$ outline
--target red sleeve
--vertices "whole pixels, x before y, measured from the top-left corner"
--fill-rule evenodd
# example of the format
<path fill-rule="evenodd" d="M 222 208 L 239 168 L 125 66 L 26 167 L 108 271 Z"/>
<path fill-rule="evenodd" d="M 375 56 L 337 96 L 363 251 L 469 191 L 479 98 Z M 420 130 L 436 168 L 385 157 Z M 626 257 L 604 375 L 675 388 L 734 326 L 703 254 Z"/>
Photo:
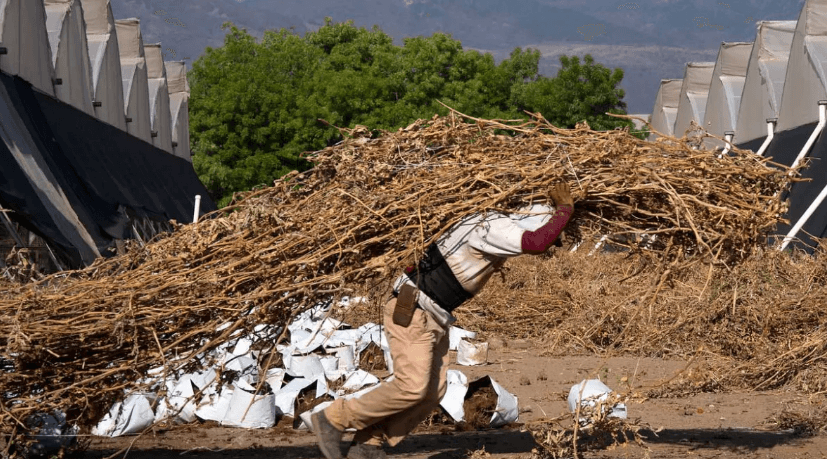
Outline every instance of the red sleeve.
<path fill-rule="evenodd" d="M 521 245 L 523 253 L 532 254 L 539 254 L 545 252 L 552 244 L 562 231 L 573 213 L 573 207 L 565 205 L 563 206 L 558 206 L 554 215 L 547 223 L 536 230 L 532 231 L 526 231 L 522 234 Z"/>

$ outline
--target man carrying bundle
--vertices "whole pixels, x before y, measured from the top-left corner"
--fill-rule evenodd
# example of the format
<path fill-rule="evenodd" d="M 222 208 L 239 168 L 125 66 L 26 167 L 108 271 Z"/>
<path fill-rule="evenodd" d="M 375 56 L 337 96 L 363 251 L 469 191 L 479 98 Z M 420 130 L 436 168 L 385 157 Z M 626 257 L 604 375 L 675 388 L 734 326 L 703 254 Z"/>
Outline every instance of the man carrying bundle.
<path fill-rule="evenodd" d="M 357 428 L 347 459 L 386 458 L 382 443 L 395 446 L 437 407 L 446 390 L 449 342 L 448 329 L 455 319 L 451 313 L 455 308 L 478 293 L 494 272 L 503 266 L 507 258 L 525 254 L 543 254 L 553 243 L 573 214 L 573 202 L 568 185 L 561 181 L 549 192 L 555 207 L 537 204 L 520 213 L 508 215 L 498 214 L 472 216 L 460 222 L 427 249 L 425 257 L 415 266 L 408 267 L 394 283 L 393 296 L 384 306 L 384 326 L 390 345 L 394 376 L 359 397 L 348 399 L 339 398 L 328 408 L 313 415 L 312 422 L 321 450 L 327 459 L 341 459 L 340 442 L 345 429 Z"/>

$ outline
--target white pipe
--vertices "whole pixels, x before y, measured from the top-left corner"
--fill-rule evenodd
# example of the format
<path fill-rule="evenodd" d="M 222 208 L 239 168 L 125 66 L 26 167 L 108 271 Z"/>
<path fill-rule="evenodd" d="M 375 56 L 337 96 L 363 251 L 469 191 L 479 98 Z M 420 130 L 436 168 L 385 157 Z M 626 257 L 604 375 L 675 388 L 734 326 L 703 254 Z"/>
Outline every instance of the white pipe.
<path fill-rule="evenodd" d="M 762 156 L 774 137 L 774 131 L 775 123 L 777 122 L 777 118 L 768 118 L 767 121 L 767 136 L 765 140 L 759 149 L 755 154 L 759 156 Z"/>
<path fill-rule="evenodd" d="M 721 158 L 727 154 L 728 154 L 732 147 L 731 143 L 734 136 L 734 132 L 732 131 L 727 131 L 724 136 L 726 145 L 722 152 L 719 154 L 718 158 Z"/>
<path fill-rule="evenodd" d="M 201 196 L 196 194 L 195 199 L 193 218 L 193 223 L 195 223 L 198 221 L 200 209 Z"/>
<path fill-rule="evenodd" d="M 600 239 L 596 244 L 592 250 L 588 253 L 588 256 L 592 256 L 603 244 L 608 237 L 608 235 L 603 235 Z"/>
<path fill-rule="evenodd" d="M 827 186 L 825 186 L 820 193 L 807 209 L 803 215 L 799 219 L 795 225 L 784 239 L 779 249 L 780 250 L 784 250 L 792 239 L 793 239 L 807 221 L 817 209 L 827 196 Z"/>
<path fill-rule="evenodd" d="M 811 147 L 827 122 L 827 100 L 821 100 L 818 102 L 819 106 L 819 122 L 803 148 L 791 166 L 792 170 L 796 168 L 808 153 Z"/>

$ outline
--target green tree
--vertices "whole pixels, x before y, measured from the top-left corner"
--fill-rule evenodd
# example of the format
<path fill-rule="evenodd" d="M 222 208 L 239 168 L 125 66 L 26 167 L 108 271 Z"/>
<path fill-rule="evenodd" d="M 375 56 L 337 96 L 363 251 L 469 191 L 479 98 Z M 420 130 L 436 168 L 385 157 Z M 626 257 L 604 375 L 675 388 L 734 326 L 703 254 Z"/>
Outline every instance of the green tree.
<path fill-rule="evenodd" d="M 490 118 L 527 117 L 523 110 L 538 111 L 558 126 L 573 126 L 576 121 L 587 120 L 594 129 L 611 129 L 625 122 L 604 116 L 603 111 L 623 112 L 623 91 L 616 88 L 622 78 L 622 70 L 610 72 L 587 56 L 585 65 L 580 65 L 577 58 L 563 58 L 564 67 L 555 79 L 539 76 L 540 53 L 536 50 L 518 48 L 497 65 L 492 55 L 463 49 L 462 44 L 447 34 L 437 33 L 429 37 L 406 38 L 400 47 L 376 25 L 370 29 L 355 27 L 351 21 L 336 24 L 328 17 L 322 27 L 301 37 L 290 30 L 266 31 L 260 41 L 230 23 L 224 24 L 226 34 L 222 48 L 210 49 L 194 63 L 188 75 L 191 87 L 190 122 L 194 169 L 220 207 L 228 203 L 234 192 L 268 184 L 291 170 L 311 167 L 302 157 L 304 152 L 320 150 L 342 139 L 338 130 L 318 120 L 345 128 L 361 124 L 376 129 L 394 130 L 418 119 L 448 113 L 438 100 L 469 115 Z"/>
<path fill-rule="evenodd" d="M 231 26 L 222 48 L 206 50 L 205 55 L 195 62 L 187 77 L 191 83 L 190 118 L 194 167 L 202 181 L 220 205 L 226 204 L 234 191 L 247 190 L 255 185 L 268 183 L 291 170 L 309 167 L 299 156 L 303 151 L 314 148 L 323 148 L 332 135 L 307 134 L 304 127 L 311 121 L 306 117 L 296 117 L 300 95 L 307 92 L 307 78 L 315 73 L 318 50 L 288 31 L 267 32 L 261 44 L 244 31 Z"/>
<path fill-rule="evenodd" d="M 633 126 L 633 122 L 605 115 L 605 113 L 626 114 L 626 104 L 623 100 L 626 91 L 618 87 L 623 77 L 623 70 L 618 68 L 611 70 L 596 62 L 591 55 L 585 54 L 583 65 L 577 56 L 560 56 L 562 67 L 554 78 L 541 77 L 535 81 L 521 87 L 515 92 L 514 103 L 522 109 L 532 112 L 539 112 L 550 122 L 558 127 L 573 128 L 577 123 L 586 121 L 593 130 L 607 130 Z"/>

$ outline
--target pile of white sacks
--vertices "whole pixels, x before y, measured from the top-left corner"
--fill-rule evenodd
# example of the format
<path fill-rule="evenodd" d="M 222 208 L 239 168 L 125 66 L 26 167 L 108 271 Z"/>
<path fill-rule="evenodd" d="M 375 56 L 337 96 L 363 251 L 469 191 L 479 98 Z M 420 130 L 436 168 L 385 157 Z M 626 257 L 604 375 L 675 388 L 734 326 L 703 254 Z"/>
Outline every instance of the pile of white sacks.
<path fill-rule="evenodd" d="M 331 304 L 318 304 L 301 314 L 289 326 L 290 344 L 276 347 L 282 356 L 283 368 L 272 368 L 261 375 L 259 364 L 259 351 L 251 349 L 253 342 L 263 339 L 275 340 L 281 331 L 271 326 L 258 326 L 250 336 L 239 336 L 205 356 L 203 361 L 213 361 L 216 365 L 199 372 L 176 375 L 164 374 L 163 368 L 152 369 L 144 380 L 153 391 L 127 394 L 123 402 L 117 402 L 93 429 L 93 435 L 114 436 L 138 433 L 157 422 L 189 423 L 196 420 L 215 421 L 222 425 L 247 428 L 266 428 L 274 426 L 281 416 L 296 417 L 295 406 L 300 393 L 331 399 L 352 397 L 373 389 L 381 381 L 375 375 L 358 368 L 359 356 L 373 343 L 382 350 L 392 379 L 393 365 L 387 340 L 380 325 L 369 323 L 355 329 L 328 316 Z M 474 344 L 465 339 L 475 339 L 475 333 L 452 327 L 450 331 L 450 348 L 457 351 L 457 364 L 468 365 L 486 363 L 488 343 Z M 456 422 L 464 419 L 463 404 L 469 381 L 461 371 L 449 370 L 447 392 L 440 404 Z M 499 396 L 496 410 L 491 419 L 491 426 L 495 427 L 517 421 L 517 398 L 491 379 L 491 384 Z M 308 428 L 310 411 L 301 416 L 301 428 Z M 344 378 L 344 384 L 332 391 L 329 383 Z M 265 390 L 255 393 L 262 377 L 266 381 Z M 347 308 L 352 301 L 346 298 L 339 303 L 339 308 Z M 314 411 L 326 407 L 329 401 L 315 406 Z"/>

